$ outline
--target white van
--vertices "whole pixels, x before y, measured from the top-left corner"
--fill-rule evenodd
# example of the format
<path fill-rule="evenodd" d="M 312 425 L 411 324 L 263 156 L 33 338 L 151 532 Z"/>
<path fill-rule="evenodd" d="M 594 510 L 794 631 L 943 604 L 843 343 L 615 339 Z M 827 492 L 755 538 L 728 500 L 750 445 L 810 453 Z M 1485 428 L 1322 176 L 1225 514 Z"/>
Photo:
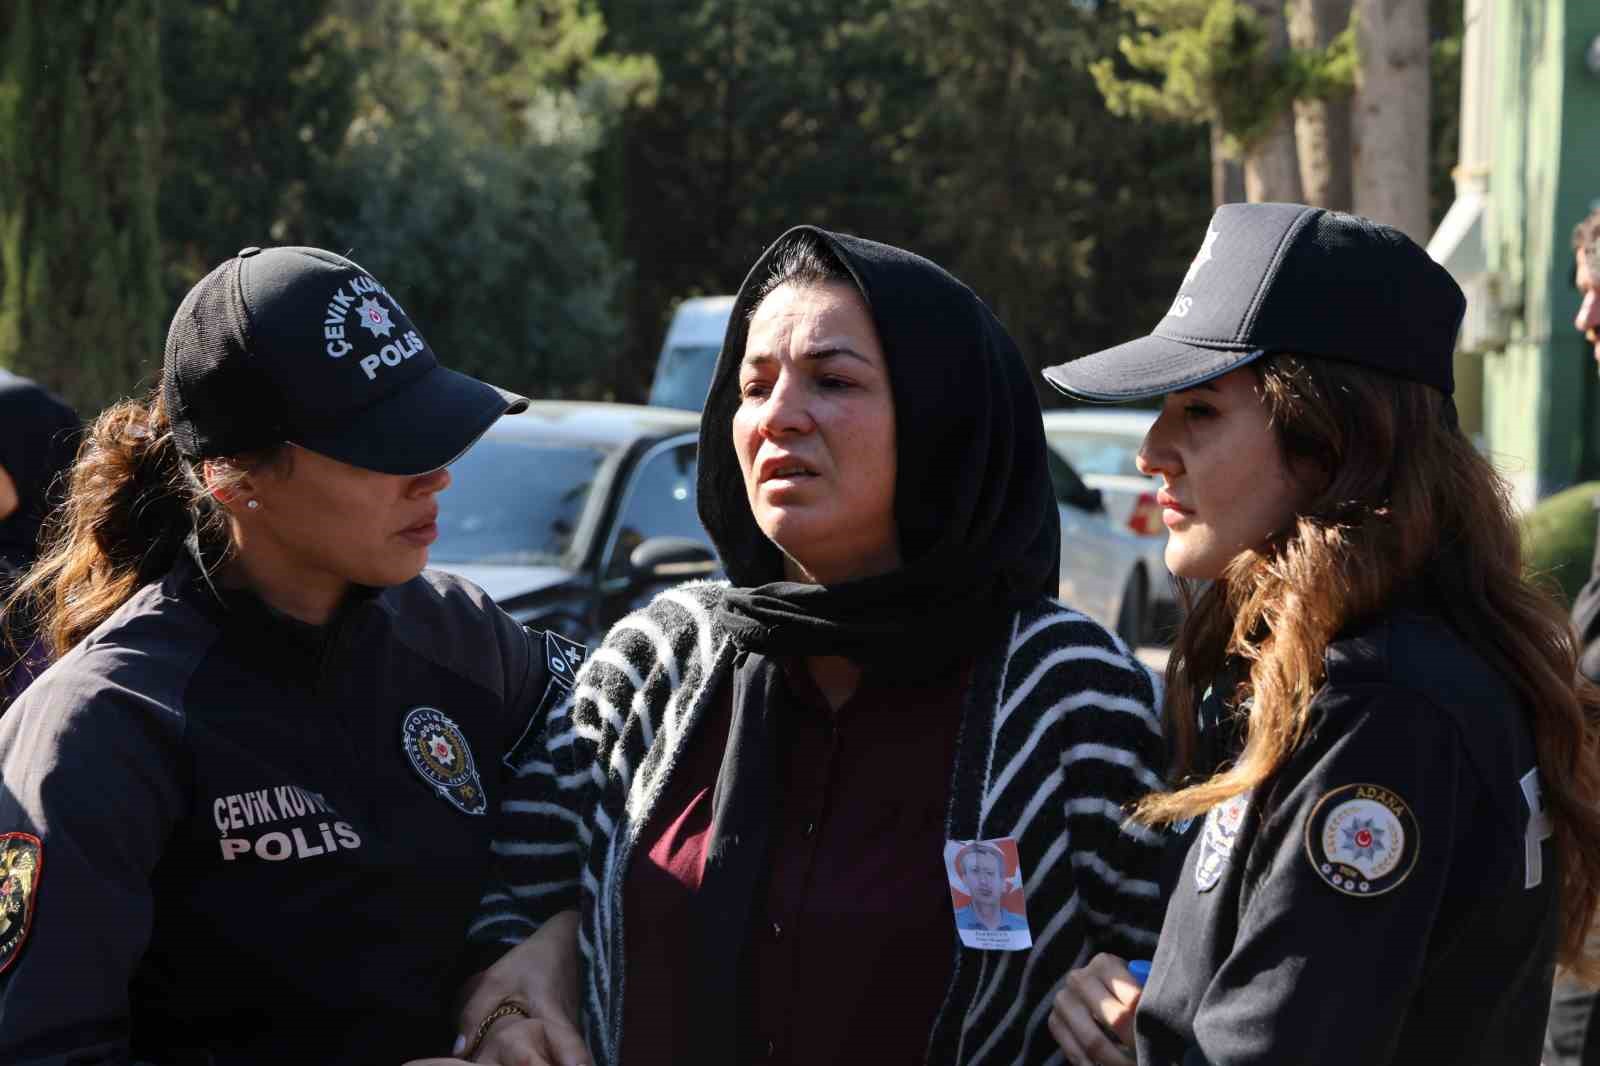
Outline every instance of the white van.
<path fill-rule="evenodd" d="M 687 298 L 676 309 L 662 347 L 649 397 L 649 404 L 698 411 L 702 410 L 735 301 L 733 295 Z"/>

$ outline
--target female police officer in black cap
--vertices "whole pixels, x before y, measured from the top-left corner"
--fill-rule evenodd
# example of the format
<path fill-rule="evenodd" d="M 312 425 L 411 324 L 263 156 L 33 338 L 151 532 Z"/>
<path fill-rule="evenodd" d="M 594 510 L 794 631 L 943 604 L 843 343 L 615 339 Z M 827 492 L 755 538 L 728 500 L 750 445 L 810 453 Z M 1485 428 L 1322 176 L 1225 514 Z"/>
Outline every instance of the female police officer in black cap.
<path fill-rule="evenodd" d="M 58 659 L 0 723 L 0 1062 L 384 1063 L 447 1050 L 455 1034 L 447 1012 L 461 978 L 493 958 L 499 936 L 527 933 L 483 903 L 504 758 L 525 730 L 551 683 L 546 647 L 467 584 L 424 569 L 450 462 L 522 399 L 441 367 L 398 301 L 356 263 L 314 248 L 246 249 L 208 275 L 186 296 L 171 325 L 160 387 L 148 404 L 124 400 L 99 416 L 80 451 L 56 536 L 23 586 Z"/>
<path fill-rule="evenodd" d="M 1151 336 L 1047 371 L 1050 381 L 1077 398 L 1107 401 L 1166 396 L 1139 455 L 1141 470 L 1159 476 L 1171 571 L 1205 586 L 1193 600 L 1169 662 L 1167 724 L 1174 747 L 1174 791 L 1147 796 L 1137 811 L 1142 820 L 1191 829 L 1143 996 L 1120 959 L 1101 956 L 1069 978 L 1051 1026 L 1071 1062 L 1127 1063 L 1099 1024 L 1135 1045 L 1141 1066 L 1356 1063 L 1537 1064 L 1555 960 L 1580 966 L 1600 884 L 1600 776 L 1593 691 L 1574 689 L 1576 646 L 1559 606 L 1523 582 L 1518 530 L 1504 485 L 1458 427 L 1451 398 L 1453 346 L 1465 301 L 1450 277 L 1401 233 L 1358 218 L 1293 204 L 1221 207 L 1171 309 Z"/>

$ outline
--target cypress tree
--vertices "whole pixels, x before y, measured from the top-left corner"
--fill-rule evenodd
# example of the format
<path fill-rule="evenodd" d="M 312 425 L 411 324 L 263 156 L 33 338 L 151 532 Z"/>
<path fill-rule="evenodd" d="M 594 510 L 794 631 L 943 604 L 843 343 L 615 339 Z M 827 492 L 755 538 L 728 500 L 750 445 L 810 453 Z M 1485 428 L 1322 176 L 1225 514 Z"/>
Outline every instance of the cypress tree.
<path fill-rule="evenodd" d="M 168 309 L 161 291 L 156 206 L 161 103 L 158 55 L 158 0 L 86 0 L 67 6 L 44 0 L 14 0 L 0 27 L 0 365 L 48 384 L 87 411 L 154 379 Z"/>

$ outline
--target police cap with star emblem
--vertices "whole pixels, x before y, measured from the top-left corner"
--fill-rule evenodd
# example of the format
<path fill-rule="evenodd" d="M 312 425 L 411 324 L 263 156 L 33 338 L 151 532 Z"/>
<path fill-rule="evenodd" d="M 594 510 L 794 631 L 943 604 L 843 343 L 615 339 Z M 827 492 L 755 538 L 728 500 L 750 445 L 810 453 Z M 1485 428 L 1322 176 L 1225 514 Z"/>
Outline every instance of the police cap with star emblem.
<path fill-rule="evenodd" d="M 1356 216 L 1298 204 L 1226 204 L 1218 209 L 1167 313 L 1150 335 L 1046 369 L 1044 377 L 1065 393 L 1084 400 L 1115 402 L 1146 398 L 1196 386 L 1269 354 L 1289 353 L 1354 363 L 1453 393 L 1453 352 L 1466 301 L 1455 281 L 1412 240 L 1394 228 Z"/>
<path fill-rule="evenodd" d="M 290 442 L 357 467 L 398 475 L 422 474 L 448 465 L 478 439 L 499 416 L 526 408 L 526 399 L 443 367 L 397 299 L 367 271 L 342 255 L 310 247 L 245 248 L 207 275 L 184 297 L 168 331 L 162 379 L 163 401 L 178 449 L 191 458 L 223 457 Z"/>

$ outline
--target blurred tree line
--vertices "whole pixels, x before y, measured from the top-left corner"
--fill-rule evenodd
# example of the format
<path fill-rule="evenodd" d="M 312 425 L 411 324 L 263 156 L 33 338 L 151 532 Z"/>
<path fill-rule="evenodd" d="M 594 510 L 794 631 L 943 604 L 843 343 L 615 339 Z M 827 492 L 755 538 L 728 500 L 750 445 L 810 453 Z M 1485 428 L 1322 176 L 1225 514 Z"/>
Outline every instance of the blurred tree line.
<path fill-rule="evenodd" d="M 158 0 L 13 0 L 0 6 L 0 363 L 53 384 L 87 409 L 154 381 L 166 323 L 183 292 L 209 268 L 247 244 L 308 243 L 348 253 L 401 295 L 447 363 L 535 395 L 642 399 L 670 310 L 684 296 L 733 291 L 760 250 L 786 227 L 807 221 L 906 246 L 944 263 L 994 307 L 1037 366 L 1146 332 L 1160 317 L 1211 208 L 1211 139 L 1205 126 L 1118 116 L 1108 109 L 1092 69 L 1138 29 L 1135 0 L 783 0 Z"/>

